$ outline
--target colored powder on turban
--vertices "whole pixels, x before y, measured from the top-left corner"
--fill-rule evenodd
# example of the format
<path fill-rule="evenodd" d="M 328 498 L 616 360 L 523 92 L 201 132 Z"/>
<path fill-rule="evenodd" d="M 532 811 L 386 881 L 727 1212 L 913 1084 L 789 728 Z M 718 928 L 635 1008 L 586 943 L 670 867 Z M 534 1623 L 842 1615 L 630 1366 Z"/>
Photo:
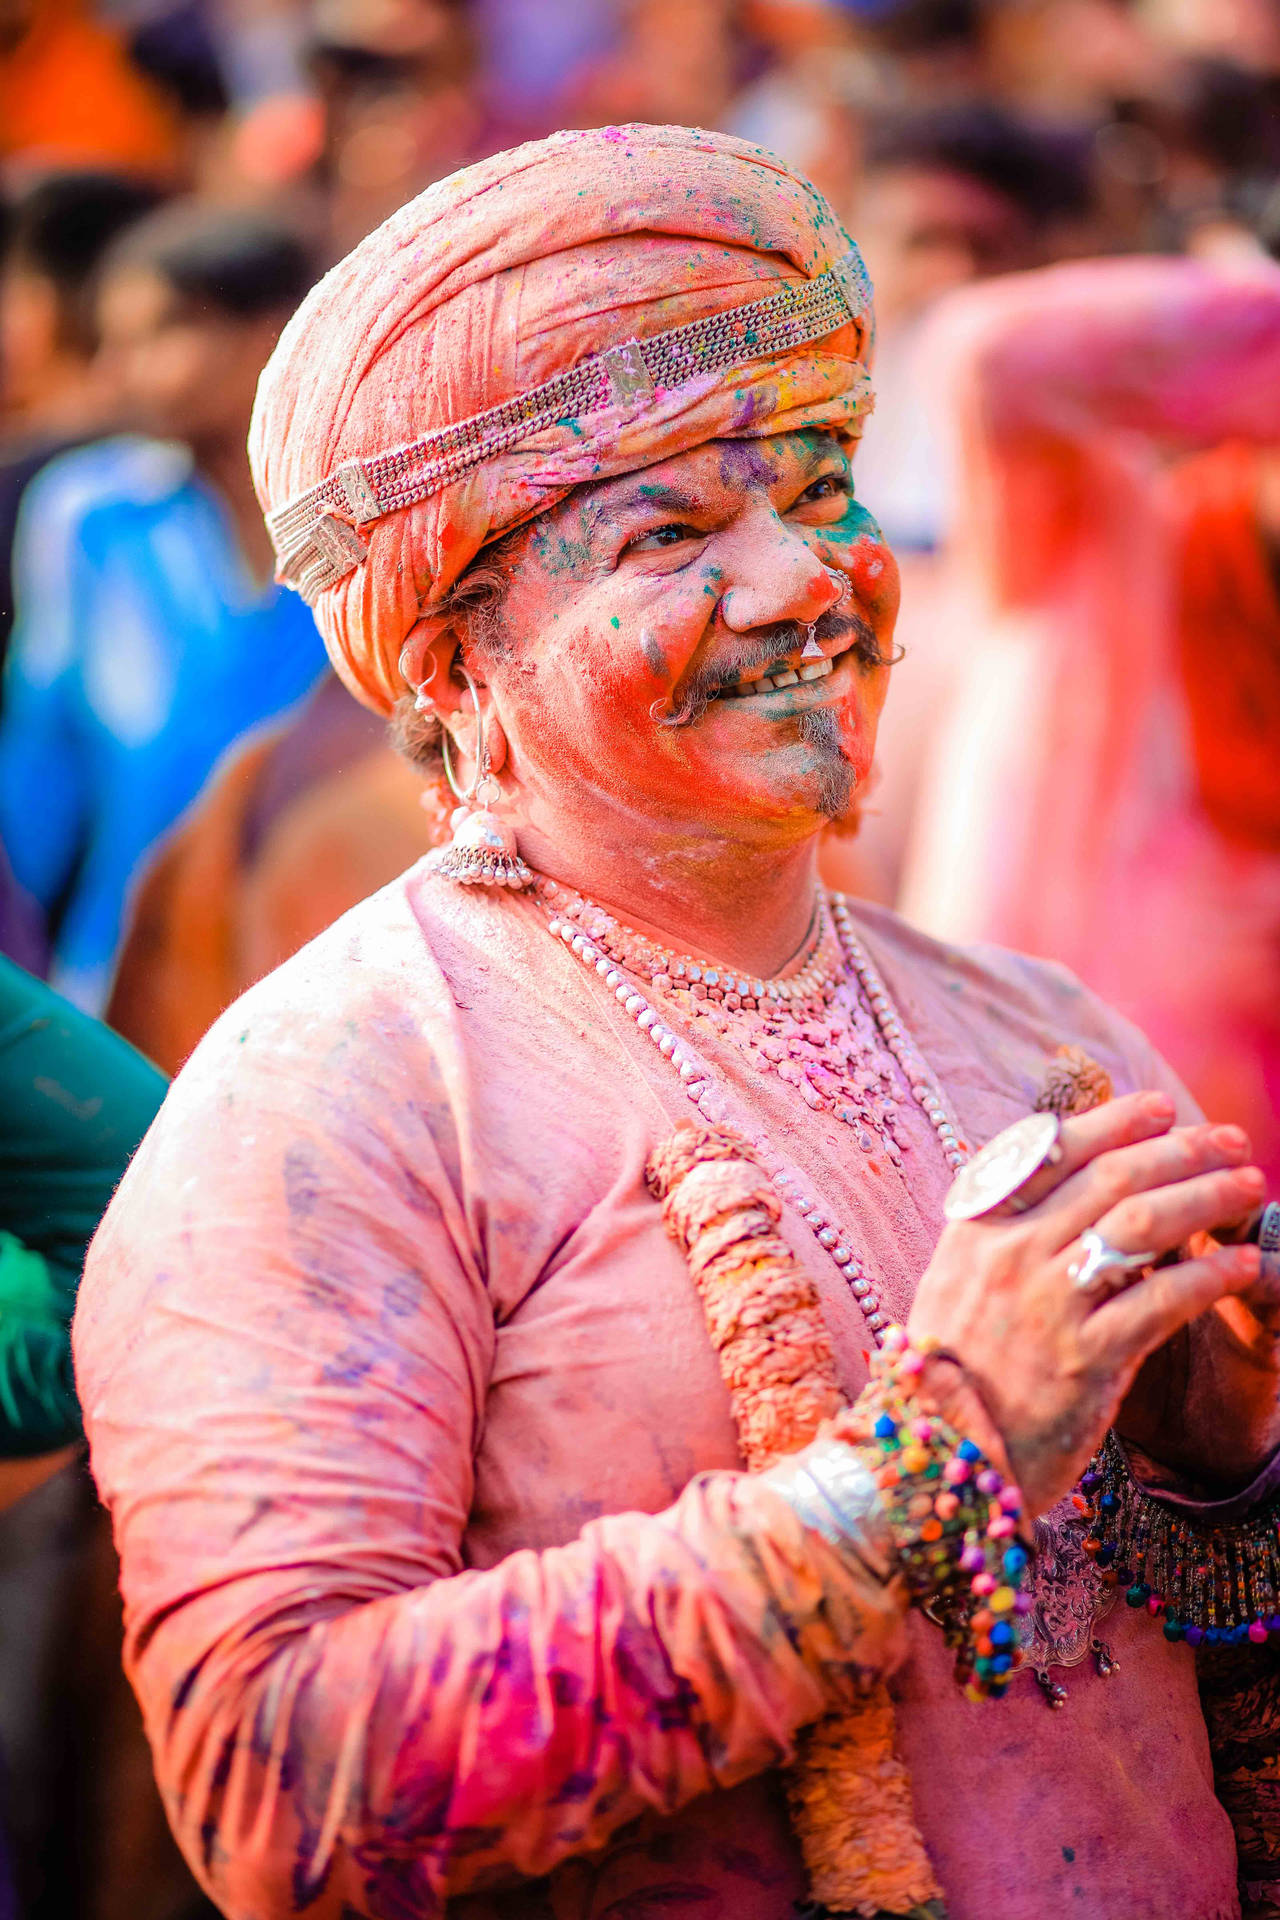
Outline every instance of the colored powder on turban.
<path fill-rule="evenodd" d="M 825 201 L 776 157 L 728 136 L 684 128 L 638 126 L 563 133 L 492 158 L 435 184 L 372 233 L 315 288 L 291 321 L 261 379 L 249 450 L 264 511 L 277 511 L 347 461 L 386 452 L 515 397 L 592 354 L 799 287 L 830 268 L 852 244 Z M 708 441 L 820 426 L 853 435 L 869 404 L 870 314 L 807 346 L 765 356 L 530 435 L 436 493 L 363 527 L 369 558 L 316 595 L 315 612 L 335 666 L 352 691 L 373 707 L 388 711 L 404 688 L 396 664 L 408 632 L 443 598 L 486 541 L 557 503 L 573 486 L 641 468 Z"/>

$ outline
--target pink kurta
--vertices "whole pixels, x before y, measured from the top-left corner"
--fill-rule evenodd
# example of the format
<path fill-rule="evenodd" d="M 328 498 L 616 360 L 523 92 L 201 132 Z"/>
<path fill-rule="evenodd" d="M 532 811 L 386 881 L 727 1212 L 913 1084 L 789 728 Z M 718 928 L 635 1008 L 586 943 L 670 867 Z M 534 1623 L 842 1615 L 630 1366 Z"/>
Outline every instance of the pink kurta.
<path fill-rule="evenodd" d="M 647 1155 L 692 1110 L 672 1070 L 598 981 L 552 937 L 532 900 L 455 888 L 416 869 L 344 919 L 228 1011 L 175 1084 L 93 1247 L 76 1323 L 77 1366 L 93 1460 L 121 1546 L 130 1669 L 142 1698 L 165 1797 L 189 1857 L 236 1920 L 368 1914 L 406 1920 L 448 1909 L 477 1919 L 632 1920 L 677 1914 L 780 1920 L 805 1889 L 773 1765 L 825 1703 L 820 1661 L 789 1641 L 736 1522 L 776 1498 L 734 1478 L 701 1480 L 657 1523 L 699 1471 L 739 1465 L 729 1407 L 688 1274 L 643 1183 Z M 1052 1714 L 1028 1675 L 999 1706 L 965 1702 L 936 1629 L 913 1617 L 897 1681 L 900 1743 L 953 1920 L 1228 1920 L 1237 1914 L 1233 1836 L 1214 1795 L 1191 1653 L 1121 1606 L 1101 1626 L 1120 1664 L 1106 1680 L 1087 1661 L 1067 1674 L 1069 1704 Z M 1078 1041 L 1109 1068 L 1119 1090 L 1170 1082 L 1146 1044 L 1059 970 L 992 950 L 959 954 L 868 908 L 858 914 L 874 958 L 970 1136 L 981 1141 L 1029 1109 L 1053 1048 Z M 724 1041 L 699 1035 L 698 1046 L 847 1226 L 894 1315 L 903 1315 L 939 1232 L 948 1172 L 928 1123 L 909 1101 L 902 1171 Z M 820 1288 L 849 1392 L 865 1380 L 866 1324 L 835 1267 L 790 1214 L 787 1237 Z M 893 1623 L 866 1621 L 868 1660 L 890 1660 Z"/>

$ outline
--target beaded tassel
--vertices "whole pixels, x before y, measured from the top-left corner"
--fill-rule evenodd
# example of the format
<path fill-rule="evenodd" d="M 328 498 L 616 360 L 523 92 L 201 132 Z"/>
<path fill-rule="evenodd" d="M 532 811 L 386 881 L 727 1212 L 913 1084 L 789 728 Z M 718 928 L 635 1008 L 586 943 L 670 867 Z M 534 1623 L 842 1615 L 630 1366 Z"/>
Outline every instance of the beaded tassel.
<path fill-rule="evenodd" d="M 833 1351 L 815 1289 L 777 1231 L 781 1204 L 741 1137 L 728 1128 L 685 1125 L 656 1151 L 648 1167 L 649 1185 L 663 1205 L 664 1223 L 688 1259 L 733 1408 L 746 1464 L 755 1472 L 805 1445 L 841 1404 Z M 798 1759 L 787 1775 L 788 1800 L 817 1906 L 815 1915 L 943 1915 L 938 1887 L 914 1819 L 908 1774 L 893 1749 L 894 1713 L 883 1683 L 864 1704 L 828 1716 L 801 1739 Z"/>
<path fill-rule="evenodd" d="M 1110 1433 L 1081 1480 L 1076 1502 L 1090 1526 L 1084 1549 L 1095 1561 L 1105 1583 L 1124 1587 L 1126 1604 L 1163 1620 L 1164 1638 L 1197 1646 L 1264 1644 L 1272 1634 L 1280 1635 L 1280 1511 L 1275 1504 L 1235 1524 L 1196 1526 L 1146 1492 L 1133 1478 L 1119 1443 Z"/>

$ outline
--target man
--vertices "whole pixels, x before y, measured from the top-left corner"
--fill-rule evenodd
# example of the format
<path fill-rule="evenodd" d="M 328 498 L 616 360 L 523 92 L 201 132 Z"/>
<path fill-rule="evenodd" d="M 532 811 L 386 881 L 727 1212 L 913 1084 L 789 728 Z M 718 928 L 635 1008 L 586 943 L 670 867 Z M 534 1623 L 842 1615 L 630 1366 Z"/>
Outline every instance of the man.
<path fill-rule="evenodd" d="M 0 663 L 4 656 L 13 622 L 12 554 L 19 503 L 29 481 L 54 454 L 107 428 L 111 401 L 95 371 L 94 280 L 104 252 L 126 227 L 156 205 L 158 193 L 143 183 L 107 173 L 73 172 L 43 176 L 15 196 L 7 212 L 3 265 L 0 271 L 0 408 L 6 435 L 0 446 Z"/>
<path fill-rule="evenodd" d="M 14 559 L 18 610 L 0 729 L 0 832 L 16 878 L 51 920 L 52 980 L 79 1006 L 100 1010 L 108 990 L 125 902 L 138 863 L 194 797 L 222 751 L 249 727 L 293 704 L 323 665 L 319 640 L 307 610 L 272 584 L 242 446 L 256 368 L 312 274 L 305 250 L 288 231 L 246 216 L 183 205 L 160 210 L 126 236 L 105 266 L 98 305 L 103 375 L 138 425 L 157 438 L 115 437 L 65 456 L 42 472 L 25 499 Z"/>
<path fill-rule="evenodd" d="M 230 1009 L 186 1066 L 95 1241 L 78 1309 L 75 1361 L 94 1467 L 120 1543 L 129 1663 L 180 1843 L 229 1916 L 590 1916 L 702 1910 L 777 1920 L 810 1897 L 834 1911 L 1039 1920 L 1047 1913 L 1236 1916 L 1236 1847 L 1212 1781 L 1187 1632 L 1271 1633 L 1211 1576 L 1216 1522 L 1226 1566 L 1248 1550 L 1272 1580 L 1277 1358 L 1257 1248 L 1183 1249 L 1193 1232 L 1237 1229 L 1264 1197 L 1240 1130 L 1203 1128 L 1146 1044 L 1051 967 L 933 946 L 887 914 L 828 900 L 815 883 L 817 840 L 866 777 L 887 684 L 898 589 L 891 554 L 851 489 L 850 459 L 869 398 L 870 293 L 850 241 L 816 193 L 760 149 L 690 129 L 630 127 L 555 137 L 455 175 L 372 234 L 295 315 L 261 385 L 251 445 L 283 572 L 309 595 L 343 678 L 443 761 L 461 796 L 451 846 L 364 903 Z M 981 1712 L 957 1687 L 932 1605 L 957 1549 L 971 1578 L 952 1635 L 999 1691 L 1025 1618 L 1031 1669 L 1071 1667 L 1067 1712 L 1049 1714 L 1029 1671 Z M 891 1459 L 827 1432 L 767 1473 L 741 1473 L 743 1396 L 800 1440 L 796 1388 L 853 1409 Z M 1202 1598 L 1148 1584 L 1113 1612 L 1111 1518 L 1139 1506 L 1152 1555 L 1186 1528 Z M 967 1153 L 1020 1118 L 1040 1147 L 991 1190 Z M 1065 1496 L 1112 1421 L 1173 1481 L 1177 1505 L 1113 1438 L 1081 1512 Z M 1027 1572 L 1006 1466 L 1043 1524 L 1024 1616 L 1014 1587 Z"/>

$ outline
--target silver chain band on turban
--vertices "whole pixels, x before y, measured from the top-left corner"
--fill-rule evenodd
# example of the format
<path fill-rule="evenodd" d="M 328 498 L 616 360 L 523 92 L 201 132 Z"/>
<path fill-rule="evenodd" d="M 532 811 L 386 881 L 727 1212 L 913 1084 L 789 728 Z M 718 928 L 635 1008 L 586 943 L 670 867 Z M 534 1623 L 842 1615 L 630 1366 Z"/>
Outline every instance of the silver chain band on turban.
<path fill-rule="evenodd" d="M 853 247 L 828 269 L 799 288 L 788 285 L 772 296 L 639 340 L 633 339 L 586 358 L 546 382 L 480 414 L 436 429 L 409 445 L 347 461 L 319 483 L 266 516 L 277 559 L 277 578 L 294 586 L 309 603 L 362 562 L 368 550 L 359 528 L 439 491 L 487 459 L 514 449 L 526 438 L 560 422 L 680 387 L 697 377 L 808 344 L 850 323 L 870 321 L 873 289 L 860 256 Z"/>

